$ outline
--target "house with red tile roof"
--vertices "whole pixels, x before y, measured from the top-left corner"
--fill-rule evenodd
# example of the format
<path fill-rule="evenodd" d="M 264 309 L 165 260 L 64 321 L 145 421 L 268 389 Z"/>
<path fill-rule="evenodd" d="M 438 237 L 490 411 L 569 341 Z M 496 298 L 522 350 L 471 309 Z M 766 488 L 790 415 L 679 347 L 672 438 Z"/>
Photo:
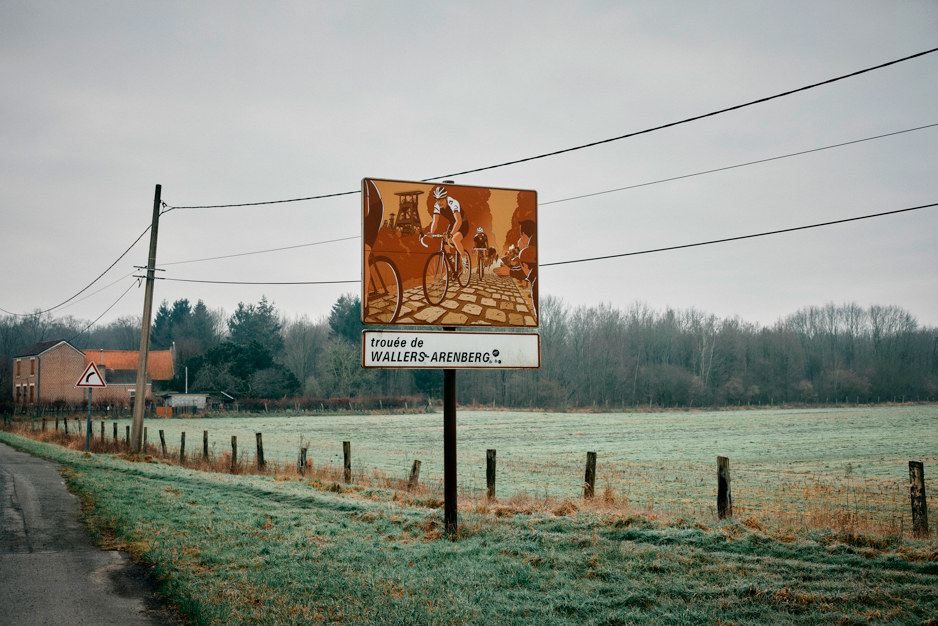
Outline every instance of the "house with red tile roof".
<path fill-rule="evenodd" d="M 88 364 L 95 363 L 107 386 L 101 389 L 95 389 L 92 396 L 94 401 L 130 406 L 136 390 L 136 373 L 140 351 L 92 349 L 80 350 L 66 340 L 54 340 L 35 344 L 22 353 L 13 357 L 13 398 L 17 405 L 33 405 L 60 402 L 75 404 L 87 401 L 86 391 L 75 386 Z M 147 368 L 146 399 L 152 401 L 153 395 L 151 386 L 153 380 L 170 380 L 174 374 L 174 356 L 172 350 L 149 351 Z"/>

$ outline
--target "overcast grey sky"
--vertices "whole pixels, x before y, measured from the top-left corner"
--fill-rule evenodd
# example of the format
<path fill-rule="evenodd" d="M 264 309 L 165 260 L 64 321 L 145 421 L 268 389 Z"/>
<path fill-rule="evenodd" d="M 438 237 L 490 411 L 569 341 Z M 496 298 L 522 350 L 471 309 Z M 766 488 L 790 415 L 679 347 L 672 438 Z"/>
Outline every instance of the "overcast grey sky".
<path fill-rule="evenodd" d="M 171 206 L 256 202 L 358 190 L 362 177 L 420 180 L 593 142 L 719 110 L 938 47 L 938 2 L 485 2 L 61 2 L 6 0 L 0 4 L 0 241 L 3 258 L 0 308 L 17 313 L 57 306 L 102 273 L 149 225 L 155 184 Z M 782 160 L 567 202 L 559 200 L 938 123 L 938 53 L 843 81 L 703 120 L 571 153 L 458 177 L 456 183 L 537 190 L 539 201 L 539 258 L 542 263 L 629 252 L 806 225 L 938 202 L 938 127 Z M 938 211 L 937 207 L 865 221 L 720 245 L 541 269 L 541 291 L 575 305 L 647 303 L 652 309 L 688 308 L 767 325 L 810 304 L 899 304 L 927 326 L 938 326 Z M 168 211 L 161 219 L 157 260 L 166 278 L 229 281 L 358 281 L 360 272 L 360 197 L 352 195 L 325 200 L 240 208 Z M 266 295 L 287 316 L 326 314 L 340 293 L 359 293 L 359 284 L 290 286 L 213 285 L 157 281 L 155 302 L 185 298 L 228 311 Z M 146 265 L 147 235 L 100 282 L 54 314 L 96 319 L 133 284 L 134 265 Z M 100 322 L 142 312 L 143 288 L 132 287 Z M 352 237 L 343 241 L 270 253 L 188 263 L 180 262 Z"/>

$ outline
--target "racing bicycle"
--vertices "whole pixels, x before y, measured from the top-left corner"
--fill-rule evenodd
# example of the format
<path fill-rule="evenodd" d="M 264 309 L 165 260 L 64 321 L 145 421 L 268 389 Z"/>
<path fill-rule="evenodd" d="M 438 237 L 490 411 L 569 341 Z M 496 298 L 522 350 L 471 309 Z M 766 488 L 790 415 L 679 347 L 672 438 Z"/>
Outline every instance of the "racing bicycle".
<path fill-rule="evenodd" d="M 424 241 L 427 237 L 440 239 L 440 250 L 431 253 L 425 264 L 423 275 L 423 286 L 424 294 L 428 303 L 434 305 L 441 303 L 446 296 L 451 278 L 464 288 L 469 285 L 471 274 L 471 268 L 469 254 L 464 260 L 450 240 L 450 232 L 448 228 L 445 234 L 436 234 L 430 233 L 420 237 L 420 243 L 425 247 L 429 247 Z"/>

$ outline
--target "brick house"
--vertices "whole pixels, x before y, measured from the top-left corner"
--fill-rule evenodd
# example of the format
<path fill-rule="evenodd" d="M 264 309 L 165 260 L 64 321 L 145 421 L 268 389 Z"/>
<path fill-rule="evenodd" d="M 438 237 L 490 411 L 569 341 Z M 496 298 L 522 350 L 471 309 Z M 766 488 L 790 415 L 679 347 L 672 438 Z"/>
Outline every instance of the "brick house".
<path fill-rule="evenodd" d="M 85 390 L 74 386 L 88 365 L 93 360 L 108 387 L 101 389 L 95 389 L 92 397 L 97 402 L 106 402 L 129 406 L 136 389 L 136 373 L 139 351 L 99 350 L 80 350 L 63 340 L 55 340 L 36 344 L 23 353 L 13 357 L 13 398 L 17 405 L 33 405 L 62 401 L 72 404 L 85 402 L 87 398 Z M 153 397 L 151 386 L 152 380 L 169 380 L 174 376 L 173 350 L 149 352 L 147 372 L 146 397 L 152 401 Z"/>

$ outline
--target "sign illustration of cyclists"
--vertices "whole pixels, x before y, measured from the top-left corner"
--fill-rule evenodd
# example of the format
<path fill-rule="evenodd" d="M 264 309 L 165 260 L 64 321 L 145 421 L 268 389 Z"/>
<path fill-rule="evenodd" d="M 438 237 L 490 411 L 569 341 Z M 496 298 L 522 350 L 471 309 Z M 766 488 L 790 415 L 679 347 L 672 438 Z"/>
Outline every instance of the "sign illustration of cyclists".
<path fill-rule="evenodd" d="M 437 186 L 432 190 L 435 201 L 432 211 L 432 221 L 429 232 L 433 235 L 440 235 L 446 232 L 450 232 L 452 243 L 458 252 L 462 264 L 468 274 L 470 262 L 464 246 L 464 238 L 468 234 L 470 225 L 457 200 L 448 195 L 446 188 L 442 186 Z"/>
<path fill-rule="evenodd" d="M 517 249 L 516 256 L 509 259 L 506 255 L 506 263 L 492 270 L 498 275 L 504 277 L 510 276 L 527 281 L 531 289 L 531 295 L 535 308 L 538 301 L 538 291 L 537 278 L 538 274 L 537 263 L 537 248 L 534 240 L 536 231 L 536 224 L 530 220 L 523 220 L 520 224 L 521 233 L 516 248 L 512 245 L 509 250 L 509 256 Z"/>
<path fill-rule="evenodd" d="M 475 235 L 473 239 L 473 248 L 477 254 L 477 262 L 479 277 L 481 279 L 483 278 L 485 265 L 489 250 L 488 239 L 482 227 L 478 227 Z"/>

